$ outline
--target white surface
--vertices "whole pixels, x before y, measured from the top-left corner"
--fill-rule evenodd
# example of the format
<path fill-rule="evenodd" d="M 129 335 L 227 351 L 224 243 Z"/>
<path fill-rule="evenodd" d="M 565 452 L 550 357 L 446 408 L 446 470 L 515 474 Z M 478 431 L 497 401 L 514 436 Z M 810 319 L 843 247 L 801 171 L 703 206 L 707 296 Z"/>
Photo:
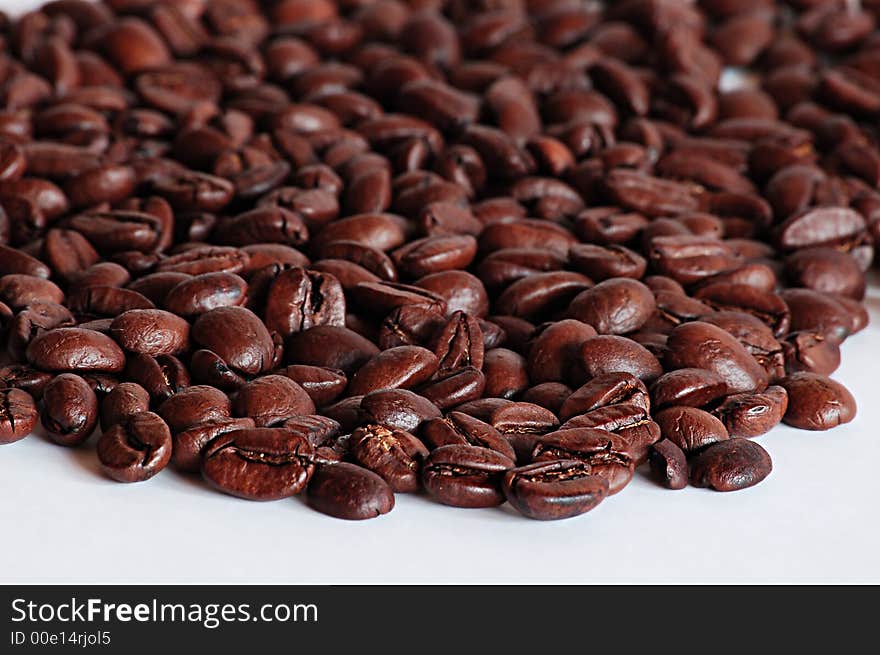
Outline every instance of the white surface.
<path fill-rule="evenodd" d="M 646 583 L 880 582 L 880 525 L 877 512 L 880 406 L 875 397 L 880 343 L 880 289 L 874 288 L 868 301 L 874 324 L 844 344 L 843 364 L 835 377 L 848 385 L 860 403 L 855 422 L 821 434 L 779 427 L 758 441 L 772 453 L 775 471 L 755 488 L 728 494 L 693 488 L 670 492 L 650 482 L 641 470 L 627 488 L 586 515 L 566 521 L 542 523 L 522 518 L 509 509 L 468 510 L 443 507 L 423 497 L 398 495 L 396 508 L 386 516 L 360 523 L 331 519 L 309 509 L 298 498 L 262 504 L 240 500 L 211 491 L 198 479 L 167 470 L 145 483 L 125 485 L 106 480 L 98 470 L 92 442 L 75 450 L 58 447 L 36 434 L 0 450 L 0 582 L 147 583 Z"/>
<path fill-rule="evenodd" d="M 651 483 L 641 471 L 625 490 L 588 514 L 568 521 L 542 523 L 521 518 L 508 509 L 468 510 L 443 507 L 424 498 L 398 495 L 396 509 L 382 518 L 359 523 L 335 520 L 308 509 L 299 499 L 257 504 L 212 492 L 197 479 L 168 470 L 144 484 L 124 485 L 104 479 L 97 467 L 93 438 L 84 449 L 65 450 L 36 435 L 0 450 L 0 583 L 516 583 L 647 583 L 880 582 L 880 535 L 878 479 L 880 407 L 875 376 L 880 376 L 880 289 L 874 289 L 868 302 L 874 324 L 845 343 L 842 366 L 835 376 L 852 390 L 860 405 L 856 421 L 829 432 L 813 433 L 780 427 L 758 441 L 771 452 L 775 469 L 769 478 L 753 489 L 727 494 L 692 488 L 670 492 Z M 15 12 L 40 4 L 30 0 L 0 0 L 0 8 Z"/>

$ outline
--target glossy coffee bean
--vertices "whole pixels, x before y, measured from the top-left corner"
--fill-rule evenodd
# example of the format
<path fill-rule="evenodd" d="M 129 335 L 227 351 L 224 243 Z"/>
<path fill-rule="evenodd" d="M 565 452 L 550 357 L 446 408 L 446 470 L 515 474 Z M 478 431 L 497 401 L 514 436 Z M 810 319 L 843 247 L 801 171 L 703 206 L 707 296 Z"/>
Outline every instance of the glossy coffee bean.
<path fill-rule="evenodd" d="M 9 444 L 28 436 L 37 422 L 38 412 L 35 402 L 31 395 L 20 389 L 12 388 L 0 389 L 0 444 Z"/>
<path fill-rule="evenodd" d="M 723 423 L 713 415 L 701 409 L 683 406 L 674 406 L 662 410 L 654 416 L 660 428 L 662 436 L 676 445 L 689 455 L 699 452 L 714 443 L 728 439 L 729 435 Z"/>
<path fill-rule="evenodd" d="M 391 511 L 394 506 L 394 496 L 390 487 L 380 476 L 364 468 L 345 462 L 319 466 L 310 480 L 306 496 L 309 506 L 325 514 L 338 518 L 353 520 L 360 520 L 378 517 Z"/>
<path fill-rule="evenodd" d="M 539 462 L 510 470 L 505 473 L 502 485 L 505 496 L 512 506 L 527 517 L 542 520 L 552 520 L 569 518 L 583 514 L 595 508 L 608 494 L 608 480 L 598 475 L 592 474 L 590 465 L 576 460 L 557 460 Z"/>
<path fill-rule="evenodd" d="M 468 508 L 491 507 L 502 504 L 505 500 L 501 487 L 503 474 L 514 466 L 513 461 L 498 452 L 481 447 L 466 445 L 447 445 L 436 449 L 425 459 L 422 469 L 422 482 L 429 495 L 443 504 Z"/>
<path fill-rule="evenodd" d="M 690 474 L 690 483 L 695 486 L 712 488 L 717 491 L 735 491 L 753 486 L 764 480 L 772 470 L 771 458 L 761 446 L 752 441 L 737 438 L 719 442 L 709 447 L 692 460 Z"/>
<path fill-rule="evenodd" d="M 855 418 L 857 410 L 855 400 L 849 391 L 840 383 L 827 377 L 815 373 L 802 372 L 793 374 L 780 381 L 780 385 L 788 392 L 788 405 L 783 418 L 784 422 L 795 427 L 812 430 L 826 430 L 851 421 Z"/>
<path fill-rule="evenodd" d="M 668 488 L 677 490 L 685 488 L 688 483 L 688 466 L 686 456 L 683 450 L 671 440 L 665 438 L 652 446 L 649 458 L 652 475 L 658 483 Z"/>
<path fill-rule="evenodd" d="M 169 428 L 159 416 L 151 412 L 140 412 L 131 416 L 114 426 L 102 435 L 97 444 L 97 454 L 104 472 L 110 477 L 119 482 L 140 482 L 149 479 L 165 468 L 171 458 L 172 442 Z"/>
<path fill-rule="evenodd" d="M 354 430 L 349 440 L 352 454 L 357 463 L 381 476 L 396 493 L 415 492 L 419 487 L 419 472 L 421 463 L 428 454 L 427 448 L 413 435 L 403 430 L 372 424 Z"/>
<path fill-rule="evenodd" d="M 54 378 L 44 389 L 41 416 L 41 423 L 52 440 L 61 445 L 74 446 L 84 442 L 93 433 L 98 421 L 98 400 L 96 394 L 84 379 L 74 374 L 61 374 Z"/>
<path fill-rule="evenodd" d="M 205 450 L 202 463 L 202 475 L 211 485 L 224 492 L 241 498 L 264 501 L 282 499 L 296 494 L 304 489 L 314 470 L 314 465 L 311 459 L 314 450 L 305 438 L 285 428 L 253 428 L 236 430 L 219 435 Z"/>

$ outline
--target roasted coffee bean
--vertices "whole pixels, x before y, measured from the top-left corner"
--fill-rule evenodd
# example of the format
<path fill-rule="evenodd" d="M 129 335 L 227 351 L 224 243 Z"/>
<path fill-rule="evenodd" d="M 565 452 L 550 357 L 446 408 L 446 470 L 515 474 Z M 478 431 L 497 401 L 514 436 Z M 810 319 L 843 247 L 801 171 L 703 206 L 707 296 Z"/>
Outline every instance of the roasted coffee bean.
<path fill-rule="evenodd" d="M 587 340 L 582 344 L 580 352 L 580 362 L 588 378 L 595 377 L 608 373 L 628 373 L 646 382 L 652 381 L 660 376 L 663 371 L 657 358 L 641 345 L 627 338 L 615 335 L 600 335 Z"/>
<path fill-rule="evenodd" d="M 188 349 L 190 328 L 187 321 L 172 313 L 155 309 L 132 309 L 119 315 L 110 326 L 110 335 L 127 351 L 151 356 L 176 355 Z"/>
<path fill-rule="evenodd" d="M 580 348 L 586 340 L 598 335 L 596 330 L 590 325 L 576 319 L 568 319 L 545 324 L 538 327 L 533 336 L 527 359 L 529 380 L 534 383 L 549 381 L 563 381 L 574 377 L 572 373 L 579 355 Z"/>
<path fill-rule="evenodd" d="M 394 492 L 403 493 L 416 491 L 419 487 L 419 470 L 422 460 L 428 455 L 428 451 L 419 440 L 407 431 L 372 424 L 357 429 L 352 434 L 349 441 L 353 457 L 359 464 L 381 476 L 389 485 Z"/>
<path fill-rule="evenodd" d="M 183 316 L 190 317 L 200 315 L 217 308 L 243 305 L 247 292 L 248 286 L 244 279 L 233 273 L 223 272 L 214 272 L 190 277 L 185 277 L 162 293 L 156 294 L 161 296 L 161 304 L 167 311 Z"/>
<path fill-rule="evenodd" d="M 565 401 L 572 393 L 572 389 L 566 385 L 558 382 L 545 382 L 532 387 L 523 394 L 522 401 L 538 405 L 556 414 L 558 414 L 562 405 Z"/>
<path fill-rule="evenodd" d="M 249 382 L 237 391 L 232 402 L 232 409 L 237 416 L 252 418 L 257 427 L 272 426 L 294 416 L 315 414 L 315 405 L 311 398 L 301 386 L 291 379 L 282 375 L 267 375 Z"/>
<path fill-rule="evenodd" d="M 674 405 L 683 406 L 702 407 L 728 394 L 728 387 L 723 378 L 717 373 L 709 370 L 696 368 L 683 368 L 666 373 L 656 380 L 651 388 L 651 399 L 654 406 L 658 409 Z"/>
<path fill-rule="evenodd" d="M 696 321 L 679 325 L 670 334 L 664 361 L 669 368 L 700 368 L 715 372 L 723 379 L 731 393 L 762 391 L 766 386 L 768 381 L 766 372 L 743 346 L 727 332 L 711 324 Z"/>
<path fill-rule="evenodd" d="M 818 373 L 824 375 L 830 375 L 839 367 L 841 359 L 840 346 L 832 339 L 828 339 L 824 335 L 806 332 L 795 332 L 788 335 L 782 346 L 785 362 L 785 370 L 789 373 L 804 371 Z"/>
<path fill-rule="evenodd" d="M 286 376 L 301 386 L 317 407 L 322 407 L 331 403 L 341 395 L 347 386 L 347 378 L 342 371 L 315 366 L 301 365 L 291 365 L 278 370 L 278 374 Z"/>
<path fill-rule="evenodd" d="M 87 382 L 77 375 L 67 373 L 56 376 L 45 388 L 42 401 L 41 422 L 50 438 L 56 443 L 67 446 L 76 446 L 87 440 L 94 430 L 98 421 L 98 398 Z"/>
<path fill-rule="evenodd" d="M 483 332 L 477 319 L 461 311 L 456 311 L 448 319 L 442 329 L 436 334 L 434 352 L 438 361 L 438 369 L 446 371 L 468 366 L 481 369 L 484 362 L 485 348 Z"/>
<path fill-rule="evenodd" d="M 247 418 L 218 418 L 199 423 L 187 429 L 175 432 L 172 436 L 173 446 L 171 464 L 179 470 L 192 473 L 200 472 L 203 452 L 208 445 L 221 434 L 238 430 L 255 428 L 254 420 Z"/>
<path fill-rule="evenodd" d="M 230 417 L 230 399 L 222 392 L 212 387 L 203 385 L 194 385 L 181 390 L 163 402 L 156 411 L 163 419 L 174 433 L 181 431 L 201 423 Z"/>
<path fill-rule="evenodd" d="M 72 371 L 76 372 L 89 371 L 117 373 L 122 371 L 125 366 L 125 355 L 118 345 L 109 337 L 98 332 L 79 328 L 65 327 L 44 332 L 33 339 L 27 347 L 27 359 L 34 366 L 45 371 Z"/>
<path fill-rule="evenodd" d="M 674 406 L 662 410 L 654 416 L 660 428 L 663 438 L 672 442 L 690 456 L 701 451 L 711 444 L 728 439 L 729 435 L 724 425 L 718 418 L 707 412 L 698 408 L 683 406 Z"/>
<path fill-rule="evenodd" d="M 48 383 L 54 376 L 50 373 L 39 371 L 27 365 L 12 364 L 6 366 L 0 367 L 0 389 L 5 388 L 11 388 L 20 389 L 27 392 L 34 398 L 38 400 L 42 395 L 43 391 Z"/>
<path fill-rule="evenodd" d="M 192 340 L 200 346 L 217 354 L 230 367 L 245 374 L 256 375 L 272 368 L 276 361 L 275 345 L 269 331 L 256 315 L 243 307 L 221 307 L 209 311 L 199 316 L 193 324 L 191 334 Z"/>
<path fill-rule="evenodd" d="M 433 403 L 442 410 L 480 398 L 484 393 L 486 385 L 486 378 L 483 373 L 475 368 L 467 366 L 445 371 L 438 371 L 430 381 L 418 388 L 419 394 Z"/>
<path fill-rule="evenodd" d="M 338 280 L 330 274 L 306 270 L 299 267 L 280 272 L 272 284 L 266 299 L 265 323 L 270 332 L 276 332 L 284 337 L 320 325 L 344 326 L 345 320 L 345 296 Z"/>
<path fill-rule="evenodd" d="M 494 450 L 506 456 L 512 460 L 516 459 L 514 450 L 495 428 L 488 424 L 464 413 L 452 411 L 443 418 L 430 419 L 422 426 L 422 436 L 425 442 L 435 449 L 445 445 L 460 444 L 468 444 Z"/>
<path fill-rule="evenodd" d="M 568 518 L 586 513 L 596 507 L 608 494 L 609 485 L 607 479 L 594 473 L 590 465 L 578 460 L 555 460 L 538 462 L 506 471 L 502 483 L 502 488 L 509 503 L 522 514 L 530 518 L 542 520 L 552 520 Z"/>
<path fill-rule="evenodd" d="M 305 438 L 286 428 L 258 428 L 235 430 L 221 434 L 211 442 L 204 452 L 202 464 L 202 475 L 212 485 L 223 492 L 250 500 L 267 501 L 290 497 L 304 490 L 314 470 L 312 461 L 313 449 Z"/>
<path fill-rule="evenodd" d="M 438 359 L 430 350 L 416 346 L 400 346 L 379 353 L 366 362 L 352 377 L 348 386 L 348 393 L 355 395 L 364 395 L 374 390 L 400 388 L 413 388 L 430 379 L 438 369 Z"/>
<path fill-rule="evenodd" d="M 608 494 L 613 495 L 622 490 L 632 479 L 636 459 L 625 441 L 603 430 L 588 428 L 571 428 L 543 435 L 537 442 L 532 455 L 533 461 L 577 460 L 591 467 L 590 473 L 605 479 L 609 485 Z"/>
<path fill-rule="evenodd" d="M 141 354 L 132 354 L 128 358 L 123 375 L 129 380 L 136 382 L 147 390 L 154 402 L 162 402 L 190 385 L 190 375 L 181 361 L 173 356 L 165 356 L 153 357 Z"/>
<path fill-rule="evenodd" d="M 101 402 L 100 413 L 101 428 L 104 432 L 135 414 L 148 411 L 150 407 L 150 394 L 139 384 L 131 382 L 124 382 L 119 384 L 105 396 Z"/>
<path fill-rule="evenodd" d="M 314 327 L 307 330 L 293 334 L 286 344 L 286 359 L 294 363 L 329 368 L 342 371 L 347 375 L 352 374 L 371 358 L 379 353 L 379 349 L 371 341 L 344 327 L 323 325 Z"/>
<path fill-rule="evenodd" d="M 334 517 L 351 520 L 359 520 L 378 517 L 391 511 L 394 506 L 394 495 L 388 484 L 378 475 L 364 468 L 348 463 L 339 463 L 319 466 L 309 482 L 307 493 L 307 504 L 316 510 Z"/>
<path fill-rule="evenodd" d="M 788 395 L 785 389 L 780 386 L 772 385 L 762 392 L 735 394 L 729 396 L 719 405 L 712 409 L 712 413 L 722 421 L 731 437 L 739 437 L 750 438 L 765 434 L 782 421 L 788 406 Z"/>
<path fill-rule="evenodd" d="M 410 391 L 402 389 L 374 391 L 363 396 L 360 406 L 360 414 L 366 421 L 400 429 L 413 433 L 417 432 L 420 425 L 427 420 L 441 416 L 440 410 L 429 400 Z"/>
<path fill-rule="evenodd" d="M 690 484 L 699 487 L 709 487 L 717 491 L 735 491 L 753 486 L 764 480 L 772 471 L 772 462 L 767 452 L 755 442 L 738 438 L 719 442 L 710 446 L 692 460 L 690 474 Z"/>
<path fill-rule="evenodd" d="M 13 388 L 0 389 L 0 444 L 9 444 L 28 436 L 37 422 L 38 412 L 35 402 L 31 395 L 21 389 Z"/>
<path fill-rule="evenodd" d="M 815 373 L 805 372 L 798 372 L 781 379 L 780 384 L 788 393 L 788 405 L 783 417 L 784 422 L 798 428 L 812 430 L 826 430 L 851 421 L 855 418 L 857 409 L 855 400 L 849 391 L 837 381 Z"/>
<path fill-rule="evenodd" d="M 650 289 L 639 281 L 626 279 L 611 279 L 603 282 L 581 293 L 572 300 L 568 309 L 568 316 L 588 324 L 595 328 L 597 334 L 623 334 L 640 329 L 654 312 L 656 307 L 655 299 Z"/>
<path fill-rule="evenodd" d="M 650 408 L 650 401 L 647 390 L 643 382 L 631 374 L 623 372 L 611 372 L 597 376 L 575 391 L 568 397 L 559 412 L 560 419 L 565 420 L 578 414 L 583 414 L 599 408 L 611 405 L 626 404 L 641 408 L 647 413 Z"/>
<path fill-rule="evenodd" d="M 164 469 L 170 460 L 172 449 L 172 438 L 168 427 L 159 416 L 151 412 L 141 412 L 131 416 L 103 433 L 97 444 L 97 454 L 104 472 L 110 477 L 119 482 L 140 482 L 149 479 Z"/>
<path fill-rule="evenodd" d="M 684 489 L 688 483 L 688 466 L 686 456 L 683 450 L 671 440 L 664 439 L 652 446 L 649 458 L 652 473 L 657 482 L 670 489 Z"/>
<path fill-rule="evenodd" d="M 436 449 L 429 454 L 422 465 L 422 482 L 428 494 L 443 504 L 467 508 L 492 507 L 502 504 L 505 500 L 501 487 L 503 473 L 514 467 L 514 462 L 507 457 L 493 450 L 472 445 L 447 445 Z"/>

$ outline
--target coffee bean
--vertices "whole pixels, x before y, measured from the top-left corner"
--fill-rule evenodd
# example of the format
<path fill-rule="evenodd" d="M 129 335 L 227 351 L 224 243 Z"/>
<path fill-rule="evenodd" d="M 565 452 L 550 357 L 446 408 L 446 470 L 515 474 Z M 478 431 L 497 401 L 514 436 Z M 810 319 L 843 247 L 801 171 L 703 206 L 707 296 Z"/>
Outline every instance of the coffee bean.
<path fill-rule="evenodd" d="M 169 429 L 159 416 L 151 412 L 141 412 L 132 415 L 103 433 L 97 444 L 97 454 L 104 472 L 110 477 L 119 482 L 138 482 L 147 480 L 161 471 L 171 461 L 172 441 Z"/>
<path fill-rule="evenodd" d="M 267 375 L 251 381 L 239 389 L 233 398 L 232 409 L 236 415 L 253 419 L 257 427 L 272 426 L 292 416 L 314 414 L 315 405 L 311 398 L 301 386 L 288 377 L 280 375 Z"/>
<path fill-rule="evenodd" d="M 185 320 L 169 312 L 153 309 L 132 309 L 119 315 L 110 326 L 110 335 L 127 351 L 153 356 L 179 354 L 189 347 L 190 326 Z"/>
<path fill-rule="evenodd" d="M 75 446 L 87 440 L 94 430 L 98 421 L 98 400 L 96 394 L 84 379 L 76 375 L 67 373 L 59 375 L 46 385 L 43 395 L 43 403 L 41 415 L 41 422 L 50 438 L 59 445 Z"/>
<path fill-rule="evenodd" d="M 799 372 L 790 375 L 780 381 L 780 385 L 788 392 L 788 406 L 784 414 L 783 421 L 788 424 L 802 429 L 817 430 L 826 430 L 853 420 L 857 410 L 855 401 L 850 392 L 837 381 L 815 373 Z"/>
<path fill-rule="evenodd" d="M 436 449 L 425 459 L 422 469 L 422 481 L 427 492 L 439 502 L 452 506 L 469 508 L 490 507 L 502 504 L 505 499 L 501 489 L 502 475 L 514 466 L 513 461 L 496 451 L 471 445 L 447 445 Z"/>
<path fill-rule="evenodd" d="M 106 431 L 110 428 L 135 414 L 148 411 L 150 407 L 150 394 L 139 384 L 131 382 L 124 382 L 119 384 L 102 399 L 100 410 L 100 419 L 102 431 Z"/>
<path fill-rule="evenodd" d="M 125 355 L 118 345 L 107 336 L 95 331 L 72 327 L 55 329 L 43 333 L 34 338 L 27 347 L 27 359 L 31 364 L 40 369 L 50 371 L 75 371 L 121 372 L 125 366 Z"/>
<path fill-rule="evenodd" d="M 202 464 L 202 475 L 212 485 L 226 493 L 250 500 L 275 500 L 295 495 L 304 489 L 314 470 L 314 465 L 311 460 L 313 449 L 305 438 L 286 428 L 260 428 L 240 429 L 221 434 L 205 449 Z"/>
<path fill-rule="evenodd" d="M 568 518 L 586 513 L 596 507 L 608 494 L 608 482 L 604 477 L 593 474 L 591 466 L 578 460 L 553 460 L 539 462 L 510 470 L 505 473 L 502 486 L 506 498 L 511 505 L 527 517 L 542 520 L 552 520 Z"/>
<path fill-rule="evenodd" d="M 670 489 L 682 489 L 686 487 L 688 482 L 688 466 L 686 456 L 683 450 L 671 440 L 664 439 L 652 446 L 649 459 L 652 473 L 655 479 L 664 486 Z"/>
<path fill-rule="evenodd" d="M 712 444 L 729 438 L 727 430 L 722 422 L 710 413 L 697 408 L 682 406 L 674 406 L 662 410 L 655 415 L 656 421 L 660 427 L 662 437 L 674 443 L 688 455 L 699 452 Z"/>
<path fill-rule="evenodd" d="M 394 507 L 394 496 L 392 490 L 384 480 L 373 472 L 350 463 L 341 463 L 319 466 L 310 480 L 307 493 L 307 503 L 313 508 L 325 514 L 339 518 L 354 520 L 374 518 L 387 513 Z"/>
<path fill-rule="evenodd" d="M 395 492 L 415 492 L 419 486 L 419 470 L 422 460 L 428 455 L 428 451 L 419 440 L 407 431 L 372 424 L 357 429 L 353 432 L 349 441 L 353 456 L 358 463 L 381 476 Z"/>
<path fill-rule="evenodd" d="M 36 405 L 32 397 L 26 392 L 16 388 L 0 389 L 0 444 L 9 444 L 28 436 L 37 422 L 38 413 Z"/>
<path fill-rule="evenodd" d="M 709 487 L 717 491 L 735 491 L 753 486 L 766 478 L 772 470 L 771 460 L 767 452 L 758 444 L 749 440 L 737 438 L 719 442 L 709 447 L 691 461 L 690 480 L 692 485 L 700 487 Z"/>

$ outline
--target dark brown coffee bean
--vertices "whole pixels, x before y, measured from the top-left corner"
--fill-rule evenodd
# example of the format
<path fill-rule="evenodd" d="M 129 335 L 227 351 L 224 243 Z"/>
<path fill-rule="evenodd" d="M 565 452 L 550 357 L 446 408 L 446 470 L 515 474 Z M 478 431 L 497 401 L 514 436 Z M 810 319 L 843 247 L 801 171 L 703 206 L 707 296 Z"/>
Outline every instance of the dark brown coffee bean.
<path fill-rule="evenodd" d="M 163 294 L 161 292 L 156 295 L 162 295 L 162 306 L 168 311 L 183 316 L 196 316 L 221 307 L 237 306 L 243 304 L 247 293 L 248 285 L 242 278 L 235 274 L 221 271 L 183 278 Z M 156 273 L 154 276 L 171 274 Z"/>
<path fill-rule="evenodd" d="M 319 466 L 310 480 L 307 493 L 307 503 L 314 509 L 328 515 L 349 520 L 359 520 L 377 517 L 390 511 L 394 506 L 394 496 L 392 490 L 382 478 L 371 471 L 349 463 L 341 463 Z"/>
<path fill-rule="evenodd" d="M 378 425 L 367 425 L 354 431 L 349 439 L 354 458 L 359 464 L 381 476 L 389 485 L 394 492 L 400 493 L 415 492 L 419 487 L 419 471 L 422 460 L 428 455 L 428 451 L 419 440 L 407 431 Z"/>
<path fill-rule="evenodd" d="M 728 394 L 728 387 L 721 375 L 710 370 L 694 368 L 683 368 L 664 374 L 655 381 L 651 388 L 651 398 L 654 406 L 658 409 L 674 405 L 683 406 L 702 407 Z"/>
<path fill-rule="evenodd" d="M 67 446 L 76 446 L 87 440 L 94 430 L 98 421 L 98 399 L 93 390 L 83 378 L 73 374 L 61 374 L 54 378 L 44 389 L 41 422 L 50 438 L 56 443 Z"/>
<path fill-rule="evenodd" d="M 23 390 L 15 388 L 0 389 L 0 444 L 8 444 L 19 440 L 29 435 L 36 424 L 38 416 L 38 411 L 32 396 Z"/>
<path fill-rule="evenodd" d="M 140 412 L 129 417 L 103 434 L 97 444 L 97 453 L 103 471 L 110 477 L 119 482 L 140 482 L 149 479 L 164 469 L 170 460 L 172 448 L 172 438 L 168 427 L 159 416 L 151 412 Z"/>
<path fill-rule="evenodd" d="M 580 354 L 580 362 L 588 378 L 608 373 L 628 373 L 646 382 L 650 382 L 662 375 L 662 369 L 656 357 L 641 345 L 627 338 L 615 335 L 600 335 L 587 340 L 582 344 Z"/>
<path fill-rule="evenodd" d="M 348 393 L 355 395 L 364 395 L 374 390 L 400 388 L 413 388 L 430 379 L 438 369 L 438 359 L 430 350 L 416 346 L 400 346 L 379 353 L 364 364 L 352 377 L 348 386 Z"/>
<path fill-rule="evenodd" d="M 301 386 L 317 407 L 323 407 L 335 401 L 343 392 L 347 385 L 347 378 L 343 372 L 339 370 L 307 365 L 291 365 L 278 370 L 278 374 L 289 378 Z"/>
<path fill-rule="evenodd" d="M 612 372 L 599 375 L 594 378 L 572 393 L 563 404 L 559 411 L 559 418 L 564 421 L 579 414 L 584 414 L 598 408 L 619 404 L 627 404 L 641 408 L 647 413 L 650 409 L 651 404 L 647 389 L 642 381 L 636 377 L 626 372 Z"/>
<path fill-rule="evenodd" d="M 501 485 L 508 502 L 521 513 L 530 518 L 542 520 L 556 520 L 581 515 L 595 508 L 609 493 L 607 478 L 593 474 L 591 465 L 577 460 L 556 460 L 539 462 L 506 471 Z"/>
<path fill-rule="evenodd" d="M 153 356 L 179 354 L 188 349 L 190 326 L 185 320 L 169 312 L 155 309 L 133 309 L 120 314 L 110 326 L 110 335 L 125 349 L 132 352 Z"/>
<path fill-rule="evenodd" d="M 609 484 L 608 494 L 613 495 L 623 489 L 632 479 L 636 459 L 630 450 L 628 444 L 618 437 L 601 430 L 589 428 L 572 428 L 546 434 L 539 439 L 532 454 L 533 461 L 577 460 L 591 467 L 591 474 L 604 478 Z"/>
<path fill-rule="evenodd" d="M 711 414 L 698 408 L 680 406 L 665 408 L 655 415 L 655 419 L 660 427 L 663 438 L 670 440 L 682 449 L 686 454 L 691 455 L 701 451 L 709 445 L 729 438 L 727 430 L 722 422 Z"/>
<path fill-rule="evenodd" d="M 172 432 L 176 433 L 201 423 L 221 419 L 227 418 L 231 415 L 229 398 L 222 392 L 212 387 L 203 385 L 196 385 L 182 389 L 159 405 L 157 412 L 169 426 Z"/>
<path fill-rule="evenodd" d="M 773 385 L 760 393 L 750 393 L 730 395 L 711 412 L 723 422 L 731 437 L 752 438 L 766 433 L 781 422 L 787 410 L 788 404 L 788 394 L 783 387 Z"/>
<path fill-rule="evenodd" d="M 126 379 L 136 382 L 147 390 L 154 402 L 162 402 L 190 385 L 190 375 L 186 368 L 180 360 L 173 356 L 166 356 L 152 357 L 144 354 L 134 353 L 129 356 L 123 374 Z"/>
<path fill-rule="evenodd" d="M 286 344 L 287 359 L 297 364 L 323 367 L 342 371 L 347 375 L 351 375 L 371 358 L 379 353 L 379 349 L 370 341 L 345 327 L 325 326 L 315 327 L 293 334 Z"/>
<path fill-rule="evenodd" d="M 851 421 L 855 418 L 857 410 L 856 403 L 850 392 L 837 381 L 815 373 L 799 372 L 790 375 L 780 381 L 780 385 L 788 392 L 788 405 L 783 418 L 784 422 L 795 427 L 812 430 L 826 430 Z"/>
<path fill-rule="evenodd" d="M 441 416 L 439 409 L 429 400 L 410 391 L 402 389 L 372 391 L 364 396 L 360 406 L 360 411 L 364 420 L 390 427 L 398 428 L 416 434 L 420 425 L 427 420 Z"/>
<path fill-rule="evenodd" d="M 568 315 L 594 327 L 599 334 L 623 334 L 639 330 L 653 313 L 656 307 L 654 295 L 644 284 L 635 280 L 623 279 L 611 279 L 603 282 L 581 293 L 572 300 L 569 306 Z"/>
<path fill-rule="evenodd" d="M 237 416 L 252 418 L 258 428 L 275 425 L 293 416 L 315 414 L 315 404 L 301 386 L 288 377 L 280 375 L 268 375 L 249 382 L 237 391 L 232 402 L 232 409 Z"/>
<path fill-rule="evenodd" d="M 32 340 L 27 348 L 27 360 L 37 368 L 48 371 L 75 371 L 121 372 L 125 365 L 125 355 L 118 345 L 109 337 L 95 331 L 78 328 L 60 328 L 44 332 Z"/>
<path fill-rule="evenodd" d="M 195 343 L 217 354 L 230 367 L 245 374 L 256 375 L 273 367 L 276 361 L 275 348 L 272 338 L 262 321 L 250 311 L 241 307 L 220 307 L 200 315 L 192 326 L 192 338 Z"/>
<path fill-rule="evenodd" d="M 497 506 L 503 503 L 505 499 L 501 489 L 502 475 L 514 466 L 513 461 L 496 451 L 469 445 L 447 445 L 436 449 L 425 459 L 422 469 L 422 482 L 427 492 L 441 503 L 458 507 L 472 508 Z"/>
<path fill-rule="evenodd" d="M 345 321 L 345 297 L 338 280 L 333 275 L 297 268 L 282 271 L 271 285 L 266 301 L 265 322 L 268 329 L 286 337 L 318 325 L 343 326 Z"/>
<path fill-rule="evenodd" d="M 0 388 L 14 388 L 23 390 L 30 394 L 33 398 L 38 400 L 41 396 L 45 387 L 54 376 L 49 373 L 39 371 L 26 365 L 13 364 L 0 367 Z"/>
<path fill-rule="evenodd" d="M 698 487 L 709 487 L 717 491 L 735 491 L 753 486 L 766 478 L 772 470 L 772 462 L 767 452 L 757 443 L 744 439 L 730 439 L 712 445 L 694 458 L 691 464 L 690 479 L 691 484 Z"/>
<path fill-rule="evenodd" d="M 696 321 L 678 326 L 670 334 L 665 359 L 666 365 L 670 368 L 701 368 L 715 372 L 722 377 L 730 392 L 734 393 L 764 390 L 768 382 L 766 372 L 743 346 L 727 332 L 711 324 Z"/>
<path fill-rule="evenodd" d="M 688 466 L 686 456 L 683 450 L 670 439 L 664 439 L 652 446 L 649 459 L 652 473 L 657 482 L 670 489 L 684 489 L 688 483 Z"/>
<path fill-rule="evenodd" d="M 494 450 L 515 461 L 515 454 L 512 447 L 495 428 L 488 424 L 464 413 L 454 411 L 449 413 L 443 418 L 430 419 L 422 426 L 422 436 L 425 442 L 434 449 L 447 445 L 458 444 L 468 444 Z"/>
<path fill-rule="evenodd" d="M 100 411 L 101 428 L 104 432 L 135 414 L 148 411 L 150 407 L 150 395 L 141 385 L 131 382 L 124 382 L 119 384 L 105 396 L 101 402 Z"/>
<path fill-rule="evenodd" d="M 255 428 L 254 421 L 249 418 L 220 418 L 203 422 L 181 431 L 176 432 L 172 435 L 173 445 L 171 464 L 181 471 L 196 473 L 200 471 L 204 450 L 214 439 L 223 434 L 237 430 Z"/>
<path fill-rule="evenodd" d="M 284 428 L 258 428 L 233 430 L 220 435 L 205 449 L 202 464 L 202 476 L 213 486 L 226 493 L 250 500 L 268 501 L 289 497 L 297 494 L 305 488 L 314 470 L 314 465 L 311 460 L 314 450 L 304 437 Z"/>

